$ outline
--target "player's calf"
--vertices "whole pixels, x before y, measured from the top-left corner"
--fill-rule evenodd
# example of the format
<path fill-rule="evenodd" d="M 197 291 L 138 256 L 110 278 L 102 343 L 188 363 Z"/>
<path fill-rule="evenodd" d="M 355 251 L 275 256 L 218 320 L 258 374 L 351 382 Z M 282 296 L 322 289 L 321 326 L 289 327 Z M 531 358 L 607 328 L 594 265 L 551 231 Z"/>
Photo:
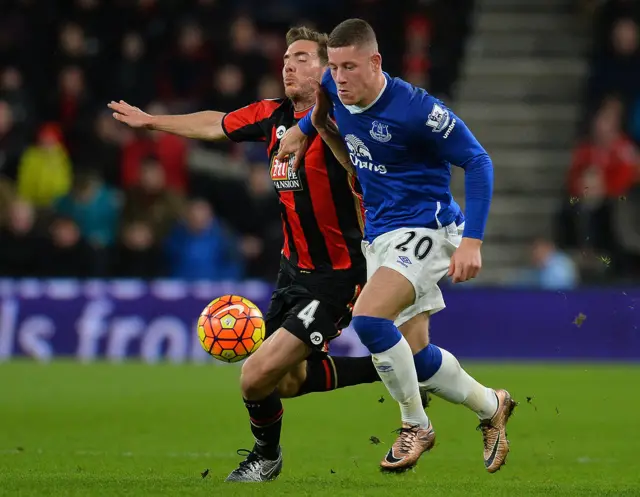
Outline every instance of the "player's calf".
<path fill-rule="evenodd" d="M 241 378 L 241 387 L 244 400 L 250 419 L 251 431 L 256 441 L 252 450 L 247 452 L 247 458 L 228 476 L 227 481 L 255 482 L 276 478 L 282 466 L 282 456 L 280 446 L 280 437 L 282 424 L 283 408 L 276 386 L 285 374 L 306 358 L 309 352 L 307 346 L 297 338 L 280 329 L 272 336 L 251 356 L 247 360 L 243 366 Z"/>
<path fill-rule="evenodd" d="M 341 357 L 323 356 L 319 354 L 310 356 L 307 360 L 286 374 L 279 383 L 277 388 L 282 398 L 293 398 L 316 392 L 325 392 L 362 384 L 378 382 L 380 378 L 370 357 Z"/>
<path fill-rule="evenodd" d="M 433 446 L 427 433 L 434 433 L 428 418 L 424 411 L 418 385 L 417 375 L 410 346 L 395 325 L 393 321 L 404 308 L 411 304 L 415 296 L 413 286 L 403 275 L 389 268 L 380 267 L 369 280 L 356 304 L 352 325 L 362 342 L 371 352 L 373 362 L 390 394 L 400 404 L 403 426 L 394 445 L 381 463 L 383 469 L 396 471 L 413 467 L 421 455 Z"/>

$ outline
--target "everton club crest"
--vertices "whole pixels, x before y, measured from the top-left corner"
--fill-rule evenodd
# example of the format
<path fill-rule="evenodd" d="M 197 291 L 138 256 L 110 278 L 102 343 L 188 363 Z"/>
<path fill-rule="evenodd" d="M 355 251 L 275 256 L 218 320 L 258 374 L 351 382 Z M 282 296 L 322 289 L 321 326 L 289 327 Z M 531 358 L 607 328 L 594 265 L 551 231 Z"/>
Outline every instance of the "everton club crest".
<path fill-rule="evenodd" d="M 372 124 L 372 129 L 370 130 L 370 134 L 372 138 L 380 142 L 385 143 L 389 141 L 392 137 L 392 136 L 388 129 L 388 125 L 381 123 L 375 120 Z"/>

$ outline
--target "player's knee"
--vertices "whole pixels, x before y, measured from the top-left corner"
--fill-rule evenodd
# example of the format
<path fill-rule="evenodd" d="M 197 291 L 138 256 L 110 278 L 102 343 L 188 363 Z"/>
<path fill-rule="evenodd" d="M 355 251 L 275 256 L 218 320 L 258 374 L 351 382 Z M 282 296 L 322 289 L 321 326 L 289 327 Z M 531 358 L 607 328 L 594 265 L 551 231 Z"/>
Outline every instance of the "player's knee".
<path fill-rule="evenodd" d="M 279 380 L 278 369 L 275 365 L 272 365 L 267 362 L 258 360 L 250 360 L 255 358 L 251 356 L 243 365 L 241 375 L 241 388 L 244 399 L 259 399 L 271 393 L 276 386 Z"/>
<path fill-rule="evenodd" d="M 382 318 L 358 315 L 353 318 L 352 323 L 352 327 L 357 334 L 361 341 L 369 350 L 373 354 L 385 351 L 393 347 L 401 340 L 402 336 L 391 320 Z"/>

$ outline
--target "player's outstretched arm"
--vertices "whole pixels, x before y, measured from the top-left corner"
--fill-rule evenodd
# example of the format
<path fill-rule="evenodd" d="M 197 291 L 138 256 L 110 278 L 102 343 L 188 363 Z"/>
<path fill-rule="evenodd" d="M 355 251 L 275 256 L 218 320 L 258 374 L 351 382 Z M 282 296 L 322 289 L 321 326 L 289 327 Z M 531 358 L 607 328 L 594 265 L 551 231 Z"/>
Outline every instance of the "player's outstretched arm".
<path fill-rule="evenodd" d="M 114 111 L 113 118 L 133 128 L 142 128 L 170 133 L 189 138 L 212 141 L 226 139 L 227 137 L 222 127 L 222 123 L 225 113 L 214 111 L 205 111 L 183 115 L 151 115 L 121 100 L 117 102 L 112 101 L 107 106 Z"/>

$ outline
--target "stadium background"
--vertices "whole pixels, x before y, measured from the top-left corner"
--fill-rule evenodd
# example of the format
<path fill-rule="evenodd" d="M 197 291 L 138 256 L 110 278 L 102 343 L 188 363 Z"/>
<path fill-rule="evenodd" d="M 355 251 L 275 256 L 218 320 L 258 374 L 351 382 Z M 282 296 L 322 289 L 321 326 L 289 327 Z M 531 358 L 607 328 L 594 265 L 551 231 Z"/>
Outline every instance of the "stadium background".
<path fill-rule="evenodd" d="M 195 341 L 194 322 L 205 303 L 223 293 L 238 293 L 254 300 L 265 310 L 277 270 L 281 238 L 281 224 L 262 145 L 211 144 L 185 140 L 164 134 L 130 130 L 112 119 L 106 102 L 123 99 L 152 113 L 182 113 L 206 109 L 230 111 L 257 99 L 281 96 L 281 60 L 287 27 L 302 23 L 328 31 L 340 20 L 354 16 L 368 19 L 377 31 L 386 70 L 438 95 L 466 121 L 495 161 L 495 193 L 483 255 L 485 267 L 477 280 L 454 289 L 444 281 L 448 309 L 433 319 L 433 341 L 468 359 L 510 361 L 507 374 L 525 409 L 522 424 L 544 427 L 551 438 L 567 437 L 565 453 L 528 431 L 523 435 L 533 455 L 519 478 L 476 488 L 559 494 L 562 479 L 584 480 L 584 488 L 571 483 L 572 495 L 622 495 L 632 487 L 632 444 L 600 443 L 600 453 L 575 441 L 594 426 L 629 439 L 640 439 L 636 422 L 625 416 L 611 420 L 600 392 L 626 398 L 619 384 L 633 384 L 639 370 L 627 361 L 640 361 L 640 184 L 640 58 L 638 26 L 640 5 L 634 0 L 305 0 L 114 0 L 0 1 L 0 362 L 0 422 L 15 429 L 0 436 L 0 460 L 15 477 L 4 488 L 44 495 L 41 485 L 54 480 L 67 495 L 84 495 L 55 461 L 64 452 L 72 470 L 86 466 L 87 455 L 103 460 L 131 449 L 100 423 L 102 439 L 85 429 L 87 416 L 114 415 L 105 404 L 118 406 L 120 433 L 144 448 L 159 443 L 142 434 L 187 422 L 195 410 L 212 408 L 190 398 L 207 390 L 229 402 L 229 409 L 211 411 L 246 439 L 233 368 L 217 368 L 210 378 L 200 369 L 159 369 L 133 365 L 78 370 L 77 365 L 56 360 L 45 369 L 12 358 L 26 356 L 43 363 L 62 356 L 89 362 L 103 358 L 116 363 L 128 357 L 148 362 L 211 362 Z M 45 474 L 23 487 L 33 461 L 18 463 L 14 457 L 30 439 L 40 449 Z M 188 458 L 204 465 L 210 447 L 183 428 L 176 431 L 190 444 Z M 348 329 L 332 349 L 337 354 L 366 354 Z M 504 368 L 471 362 L 486 380 L 503 381 Z M 464 205 L 463 173 L 455 171 L 453 194 Z M 178 455 L 159 465 L 169 472 L 188 467 Z M 462 494 L 485 483 L 457 475 Z M 138 418 L 165 411 L 150 428 Z M 114 458 L 106 471 L 114 475 L 125 464 Z M 184 414 L 165 414 L 176 401 L 184 405 Z M 314 404 L 302 398 L 301 409 L 313 418 Z M 615 365 L 571 365 L 591 361 L 625 361 Z M 366 485 L 345 495 L 375 495 Z M 161 490 L 143 485 L 131 491 L 140 495 Z M 618 467 L 597 485 L 589 478 Z M 140 398 L 134 410 L 117 399 L 127 399 Z M 88 496 L 101 493 L 88 477 Z M 37 412 L 46 413 L 53 424 L 41 424 Z M 230 469 L 234 460 L 226 446 L 224 458 Z M 159 450 L 175 454 L 169 440 Z M 560 466 L 549 470 L 551 452 Z M 351 396 L 334 397 L 348 406 Z M 165 390 L 151 386 L 161 377 Z"/>

